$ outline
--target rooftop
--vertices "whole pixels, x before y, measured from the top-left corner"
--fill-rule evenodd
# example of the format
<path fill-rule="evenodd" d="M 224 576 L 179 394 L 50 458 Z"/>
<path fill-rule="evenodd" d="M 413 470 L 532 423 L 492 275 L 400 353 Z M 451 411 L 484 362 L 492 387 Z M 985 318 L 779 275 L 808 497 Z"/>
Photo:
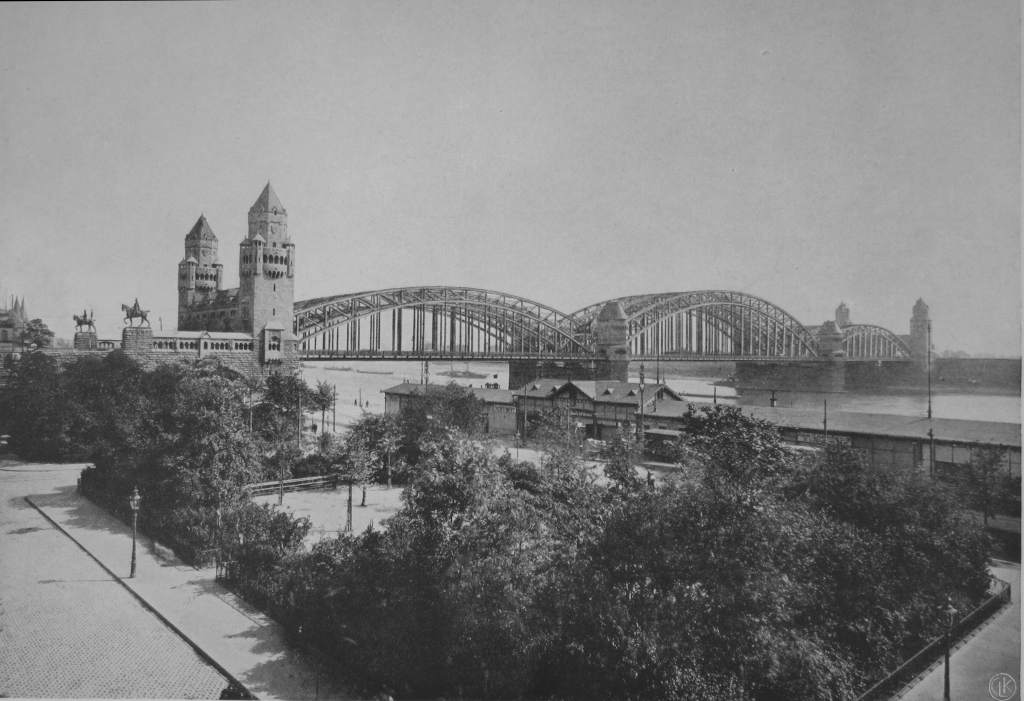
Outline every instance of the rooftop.
<path fill-rule="evenodd" d="M 260 195 L 250 209 L 250 213 L 262 212 L 287 213 L 272 187 L 269 180 Z"/>
<path fill-rule="evenodd" d="M 201 214 L 198 220 L 186 236 L 186 240 L 207 240 L 218 241 L 204 215 Z"/>
<path fill-rule="evenodd" d="M 572 380 L 552 378 L 540 378 L 513 392 L 514 395 L 530 398 L 545 398 L 553 395 L 575 390 L 597 403 L 639 404 L 640 394 L 640 384 L 636 382 L 629 382 L 602 380 Z M 657 397 L 668 398 L 682 404 L 682 397 L 666 385 L 645 383 L 644 388 L 645 399 L 649 401 Z"/>
<path fill-rule="evenodd" d="M 511 390 L 470 387 L 475 397 L 489 404 L 512 404 L 512 394 Z M 428 388 L 433 389 L 440 389 L 445 385 L 434 384 L 426 385 L 406 382 L 382 390 L 385 395 L 390 394 L 404 396 L 422 396 Z"/>
<path fill-rule="evenodd" d="M 1021 447 L 1021 426 L 1015 423 L 933 418 L 930 423 L 927 418 L 914 416 L 852 412 L 828 412 L 828 431 L 837 433 L 888 436 L 924 440 L 928 439 L 929 425 L 933 429 L 935 441 L 947 443 L 975 443 L 1015 447 Z M 822 410 L 775 407 L 742 407 L 743 412 L 781 427 L 815 431 L 823 431 L 824 414 Z M 688 403 L 663 402 L 658 404 L 648 415 L 653 421 L 660 417 L 676 418 L 687 412 Z"/>

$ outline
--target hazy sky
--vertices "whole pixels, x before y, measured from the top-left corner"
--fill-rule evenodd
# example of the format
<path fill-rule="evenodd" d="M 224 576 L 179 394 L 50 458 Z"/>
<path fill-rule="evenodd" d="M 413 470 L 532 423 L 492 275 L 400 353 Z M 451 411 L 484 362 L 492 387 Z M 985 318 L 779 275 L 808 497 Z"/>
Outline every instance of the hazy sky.
<path fill-rule="evenodd" d="M 297 248 L 296 298 L 415 284 L 474 285 L 524 295 L 568 312 L 609 297 L 649 292 L 731 288 L 767 298 L 810 326 L 831 317 L 841 299 L 851 307 L 853 319 L 907 333 L 912 304 L 922 296 L 931 306 L 936 348 L 1005 355 L 1020 353 L 1020 8 L 1017 0 L 718 2 L 416 2 L 49 4 L 0 4 L 0 289 L 26 297 L 28 311 L 66 338 L 73 335 L 72 313 L 93 307 L 101 335 L 115 337 L 121 327 L 120 304 L 136 297 L 171 329 L 176 320 L 176 276 L 185 235 L 202 212 L 218 236 L 227 286 L 237 286 L 238 243 L 245 236 L 247 211 L 269 178 L 288 211 L 290 232 Z"/>

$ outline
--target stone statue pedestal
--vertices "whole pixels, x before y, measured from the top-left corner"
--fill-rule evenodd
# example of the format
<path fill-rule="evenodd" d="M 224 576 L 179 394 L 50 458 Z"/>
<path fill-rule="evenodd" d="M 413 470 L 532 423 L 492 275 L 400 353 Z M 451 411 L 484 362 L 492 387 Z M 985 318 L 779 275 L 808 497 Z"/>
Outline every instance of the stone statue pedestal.
<path fill-rule="evenodd" d="M 129 326 L 124 328 L 122 334 L 122 349 L 125 351 L 149 350 L 153 348 L 153 333 L 151 327 L 133 327 Z"/>
<path fill-rule="evenodd" d="M 96 331 L 79 331 L 74 334 L 73 347 L 76 350 L 85 350 L 89 351 L 98 349 L 98 340 Z"/>

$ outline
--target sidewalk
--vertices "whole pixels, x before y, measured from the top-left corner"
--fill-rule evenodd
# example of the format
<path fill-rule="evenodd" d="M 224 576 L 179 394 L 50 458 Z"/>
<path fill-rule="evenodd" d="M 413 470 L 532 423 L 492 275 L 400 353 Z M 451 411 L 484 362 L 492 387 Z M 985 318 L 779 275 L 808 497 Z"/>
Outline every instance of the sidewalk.
<path fill-rule="evenodd" d="M 1019 564 L 995 560 L 990 569 L 991 573 L 1011 585 L 1011 605 L 996 614 L 994 618 L 951 653 L 950 660 L 950 696 L 954 699 L 985 699 L 998 698 L 1002 701 L 1021 698 L 1019 690 L 1020 679 L 1021 570 Z M 938 701 L 943 698 L 944 666 L 941 661 L 907 691 L 896 697 L 903 701 Z M 989 692 L 989 680 L 999 673 L 1010 674 L 1016 682 L 1017 691 L 1008 696 L 992 696 Z"/>
<path fill-rule="evenodd" d="M 156 551 L 149 539 L 141 536 L 138 541 L 136 578 L 128 579 L 131 548 L 131 528 L 76 493 L 74 487 L 63 487 L 57 493 L 25 498 L 50 518 L 148 605 L 164 618 L 184 636 L 260 699 L 345 699 L 354 697 L 319 677 L 314 665 L 286 643 L 283 628 L 216 582 L 214 568 L 197 569 L 186 565 L 172 555 Z"/>

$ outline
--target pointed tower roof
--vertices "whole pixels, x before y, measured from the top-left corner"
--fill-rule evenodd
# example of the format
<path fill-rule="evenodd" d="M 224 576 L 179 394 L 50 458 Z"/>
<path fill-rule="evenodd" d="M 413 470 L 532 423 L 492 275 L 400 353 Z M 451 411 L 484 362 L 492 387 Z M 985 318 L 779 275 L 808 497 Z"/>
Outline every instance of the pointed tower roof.
<path fill-rule="evenodd" d="M 186 237 L 186 240 L 211 240 L 216 241 L 217 239 L 205 217 L 202 213 L 201 215 Z"/>
<path fill-rule="evenodd" d="M 263 212 L 280 212 L 284 213 L 286 211 L 273 189 L 269 180 L 260 195 L 250 209 L 250 213 Z"/>

